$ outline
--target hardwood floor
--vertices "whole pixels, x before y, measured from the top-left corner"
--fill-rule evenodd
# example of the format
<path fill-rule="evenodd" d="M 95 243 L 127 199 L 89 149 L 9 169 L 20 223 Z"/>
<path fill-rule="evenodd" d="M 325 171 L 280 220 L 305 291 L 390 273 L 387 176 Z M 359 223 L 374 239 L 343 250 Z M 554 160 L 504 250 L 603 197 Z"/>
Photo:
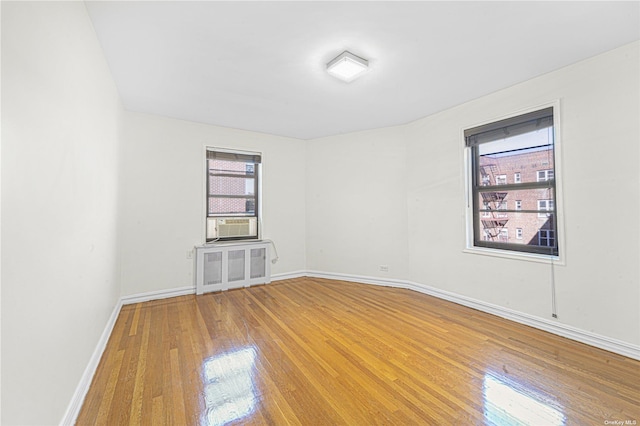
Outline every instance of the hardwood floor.
<path fill-rule="evenodd" d="M 198 425 L 250 424 L 293 425 L 418 425 L 489 424 L 576 425 L 635 424 L 640 421 L 640 362 L 416 292 L 337 281 L 304 278 L 201 296 L 188 296 L 123 306 L 76 424 L 81 425 L 103 424 Z"/>

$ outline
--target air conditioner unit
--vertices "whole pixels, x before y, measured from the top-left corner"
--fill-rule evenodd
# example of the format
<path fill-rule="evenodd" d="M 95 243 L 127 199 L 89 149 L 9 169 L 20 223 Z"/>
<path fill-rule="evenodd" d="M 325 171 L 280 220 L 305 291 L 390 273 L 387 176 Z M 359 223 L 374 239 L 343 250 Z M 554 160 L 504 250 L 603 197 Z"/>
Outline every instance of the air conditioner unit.
<path fill-rule="evenodd" d="M 207 229 L 206 236 L 208 241 L 219 239 L 245 237 L 254 238 L 258 238 L 257 217 L 209 217 L 207 220 Z"/>
<path fill-rule="evenodd" d="M 251 235 L 251 222 L 249 218 L 239 218 L 237 219 L 221 219 L 217 221 L 217 235 L 219 238 L 230 237 L 238 237 L 247 236 Z"/>

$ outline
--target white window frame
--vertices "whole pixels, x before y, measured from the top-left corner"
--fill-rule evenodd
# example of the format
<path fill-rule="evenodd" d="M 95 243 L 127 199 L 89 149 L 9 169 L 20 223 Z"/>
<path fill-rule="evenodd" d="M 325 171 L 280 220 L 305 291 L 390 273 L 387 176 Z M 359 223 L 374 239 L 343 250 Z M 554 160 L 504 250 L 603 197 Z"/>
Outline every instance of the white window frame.
<path fill-rule="evenodd" d="M 521 178 L 521 174 L 520 172 L 516 172 L 515 174 L 514 172 L 514 183 L 520 183 L 522 182 Z"/>
<path fill-rule="evenodd" d="M 541 182 L 546 181 L 553 179 L 554 179 L 554 171 L 549 169 L 544 169 L 546 170 L 539 170 L 536 172 L 537 182 Z M 542 172 L 542 178 L 540 175 Z"/>
<path fill-rule="evenodd" d="M 523 229 L 521 228 L 516 228 L 516 239 L 523 239 Z"/>
<path fill-rule="evenodd" d="M 514 205 L 514 210 L 522 210 L 522 200 L 515 200 Z"/>
<path fill-rule="evenodd" d="M 470 122 L 466 125 L 460 127 L 460 157 L 463 163 L 464 181 L 463 204 L 465 212 L 465 230 L 462 251 L 468 254 L 510 259 L 531 262 L 565 265 L 567 252 L 565 240 L 563 205 L 563 185 L 562 172 L 563 168 L 562 151 L 562 130 L 561 101 L 558 99 L 550 102 L 526 108 L 516 112 L 494 117 L 483 121 Z M 555 173 L 556 237 L 560 250 L 558 255 L 553 255 L 500 250 L 474 246 L 473 238 L 474 232 L 474 224 L 473 205 L 471 195 L 472 182 L 471 165 L 472 158 L 470 149 L 466 147 L 464 135 L 466 129 L 484 125 L 507 119 L 543 109 L 553 106 L 554 128 L 554 165 Z"/>
<path fill-rule="evenodd" d="M 500 175 L 496 175 L 495 178 L 495 184 L 498 185 L 503 185 L 507 184 L 507 176 L 506 174 L 502 174 Z"/>
<path fill-rule="evenodd" d="M 539 211 L 544 211 L 553 212 L 555 207 L 554 200 L 548 199 L 539 199 L 541 200 L 537 200 L 537 206 Z M 547 218 L 552 214 L 550 213 L 538 212 L 538 217 L 541 218 Z"/>

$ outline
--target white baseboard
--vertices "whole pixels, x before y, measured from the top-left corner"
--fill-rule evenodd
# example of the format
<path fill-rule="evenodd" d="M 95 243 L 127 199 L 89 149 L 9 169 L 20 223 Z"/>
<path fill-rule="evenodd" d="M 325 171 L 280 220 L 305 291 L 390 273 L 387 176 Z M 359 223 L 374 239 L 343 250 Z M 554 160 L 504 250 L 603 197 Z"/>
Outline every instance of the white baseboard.
<path fill-rule="evenodd" d="M 347 281 L 392 287 L 409 289 L 488 313 L 522 324 L 529 326 L 579 342 L 638 360 L 640 360 L 640 346 L 604 336 L 554 321 L 523 313 L 496 305 L 450 292 L 426 285 L 409 281 L 343 274 L 314 271 L 309 271 L 307 276 L 313 277 Z"/>
<path fill-rule="evenodd" d="M 276 274 L 272 274 L 270 278 L 271 282 L 276 281 L 299 278 L 308 276 L 307 272 L 305 271 L 295 271 L 293 272 Z"/>
<path fill-rule="evenodd" d="M 123 296 L 120 301 L 122 305 L 126 305 L 154 300 L 164 299 L 169 298 L 193 294 L 195 294 L 196 290 L 195 286 L 186 286 L 170 289 L 160 290 Z M 304 277 L 308 275 L 306 271 L 294 271 L 294 272 L 275 274 L 271 275 L 271 282 L 275 281 L 298 278 Z"/>
<path fill-rule="evenodd" d="M 322 278 L 367 284 L 371 284 L 390 287 L 403 288 L 407 288 L 409 282 L 395 279 L 387 279 L 374 277 L 335 273 L 316 271 L 308 271 L 306 276 L 314 278 Z"/>
<path fill-rule="evenodd" d="M 195 294 L 196 290 L 194 286 L 186 286 L 177 288 L 141 293 L 121 297 L 121 301 L 122 305 L 125 305 L 149 301 L 193 294 Z"/>
<path fill-rule="evenodd" d="M 123 305 L 121 300 L 119 300 L 113 310 L 99 339 L 97 344 L 83 373 L 65 413 L 60 423 L 61 426 L 70 426 L 74 425 L 92 381 L 95 373 L 114 327 L 121 309 Z"/>

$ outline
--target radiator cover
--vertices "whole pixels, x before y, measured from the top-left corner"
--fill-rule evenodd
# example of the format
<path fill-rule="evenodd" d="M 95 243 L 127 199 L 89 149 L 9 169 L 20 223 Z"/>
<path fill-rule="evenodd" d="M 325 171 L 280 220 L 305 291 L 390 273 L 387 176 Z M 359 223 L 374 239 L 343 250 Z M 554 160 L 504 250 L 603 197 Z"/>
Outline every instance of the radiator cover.
<path fill-rule="evenodd" d="M 217 291 L 249 286 L 257 284 L 265 284 L 270 282 L 269 242 L 260 241 L 225 243 L 199 246 L 195 246 L 195 274 L 196 294 L 202 294 L 206 292 Z"/>

